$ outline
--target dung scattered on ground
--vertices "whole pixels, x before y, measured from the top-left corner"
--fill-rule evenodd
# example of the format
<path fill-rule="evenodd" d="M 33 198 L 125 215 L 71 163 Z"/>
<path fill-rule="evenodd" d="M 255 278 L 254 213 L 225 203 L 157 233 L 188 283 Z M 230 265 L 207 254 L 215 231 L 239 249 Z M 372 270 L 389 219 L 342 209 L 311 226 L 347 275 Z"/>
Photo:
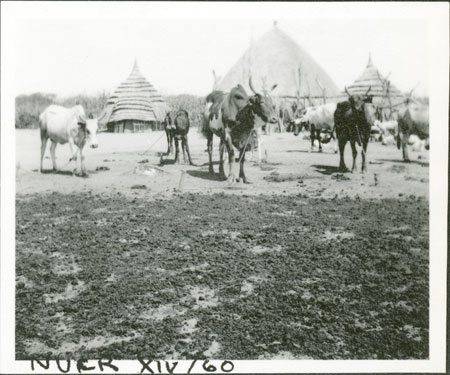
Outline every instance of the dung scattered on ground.
<path fill-rule="evenodd" d="M 110 168 L 106 166 L 98 166 L 100 167 L 96 167 L 96 171 L 105 171 L 110 170 Z"/>
<path fill-rule="evenodd" d="M 291 173 L 285 174 L 281 174 L 278 172 L 274 171 L 269 175 L 264 177 L 264 181 L 265 180 L 269 182 L 279 182 L 294 181 L 301 180 L 304 178 L 300 175 L 292 174 Z"/>
<path fill-rule="evenodd" d="M 388 168 L 389 173 L 390 172 L 395 173 L 405 173 L 407 169 L 407 167 L 403 165 L 395 165 L 395 164 Z"/>
<path fill-rule="evenodd" d="M 350 178 L 344 174 L 340 173 L 336 173 L 331 176 L 331 179 L 338 181 L 345 181 L 350 180 Z"/>
<path fill-rule="evenodd" d="M 347 359 L 425 359 L 429 357 L 429 274 L 428 201 L 424 199 L 316 199 L 293 195 L 260 196 L 180 194 L 171 199 L 151 200 L 123 195 L 69 194 L 33 194 L 16 200 L 16 259 L 15 352 L 17 360 L 36 358 L 112 358 L 116 359 L 161 358 L 215 357 L 239 359 L 277 358 Z M 79 272 L 53 272 L 63 258 L 71 261 Z"/>

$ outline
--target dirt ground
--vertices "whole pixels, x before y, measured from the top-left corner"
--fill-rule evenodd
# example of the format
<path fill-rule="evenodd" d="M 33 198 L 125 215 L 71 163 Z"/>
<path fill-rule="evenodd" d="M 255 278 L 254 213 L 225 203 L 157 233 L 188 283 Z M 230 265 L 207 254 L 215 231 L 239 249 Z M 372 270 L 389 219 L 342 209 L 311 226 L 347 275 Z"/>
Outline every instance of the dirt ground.
<path fill-rule="evenodd" d="M 58 173 L 39 173 L 39 135 L 37 131 L 16 131 L 16 358 L 104 358 L 125 359 L 142 358 L 175 359 L 428 359 L 429 214 L 428 203 L 428 153 L 411 152 L 412 163 L 403 163 L 396 147 L 370 143 L 368 150 L 368 173 L 339 173 L 336 168 L 339 158 L 327 144 L 323 153 L 309 152 L 309 141 L 289 134 L 273 134 L 263 137 L 268 161 L 259 164 L 249 156 L 247 175 L 253 184 L 238 183 L 228 187 L 225 182 L 209 175 L 205 140 L 193 129 L 189 137 L 194 166 L 172 164 L 172 155 L 160 166 L 160 155 L 167 147 L 161 132 L 142 134 L 99 134 L 100 148 L 85 152 L 89 178 L 72 177 L 70 165 Z M 58 163 L 64 167 L 70 156 L 68 145 L 57 148 Z M 349 146 L 346 155 L 347 167 L 352 166 Z M 51 168 L 51 159 L 45 159 L 45 168 Z M 144 153 L 158 138 L 155 147 Z M 216 143 L 215 160 L 219 157 Z"/>
<path fill-rule="evenodd" d="M 296 137 L 291 133 L 274 133 L 263 136 L 262 154 L 267 156 L 267 162 L 259 165 L 256 152 L 247 156 L 246 173 L 252 184 L 239 183 L 229 187 L 216 176 L 208 174 L 208 155 L 206 151 L 206 140 L 193 128 L 188 136 L 194 166 L 173 164 L 173 154 L 166 158 L 164 165 L 160 165 L 160 154 L 168 149 L 164 132 L 117 134 L 102 133 L 98 135 L 99 149 L 86 149 L 86 163 L 89 174 L 88 178 L 73 177 L 74 162 L 67 166 L 70 156 L 68 145 L 58 146 L 56 153 L 58 166 L 65 168 L 58 174 L 39 174 L 40 145 L 39 132 L 35 130 L 16 130 L 16 162 L 17 168 L 16 191 L 18 195 L 53 191 L 65 193 L 88 191 L 102 193 L 122 193 L 140 196 L 171 196 L 176 188 L 186 192 L 254 194 L 294 194 L 301 193 L 312 197 L 357 196 L 368 198 L 393 198 L 412 195 L 429 197 L 428 152 L 410 152 L 411 164 L 402 163 L 401 152 L 394 146 L 384 146 L 379 143 L 370 143 L 368 147 L 368 170 L 367 174 L 355 173 L 340 174 L 337 170 L 339 159 L 331 144 L 324 145 L 324 153 L 310 152 L 310 141 L 303 139 L 304 133 Z M 347 144 L 345 158 L 347 167 L 351 167 L 351 149 Z M 43 167 L 51 169 L 50 153 L 48 149 Z M 218 142 L 215 138 L 213 161 L 218 161 Z M 361 159 L 358 155 L 357 166 L 360 171 Z M 146 189 L 131 189 L 137 185 Z M 217 163 L 214 171 L 219 172 Z M 182 171 L 186 172 L 182 178 Z"/>

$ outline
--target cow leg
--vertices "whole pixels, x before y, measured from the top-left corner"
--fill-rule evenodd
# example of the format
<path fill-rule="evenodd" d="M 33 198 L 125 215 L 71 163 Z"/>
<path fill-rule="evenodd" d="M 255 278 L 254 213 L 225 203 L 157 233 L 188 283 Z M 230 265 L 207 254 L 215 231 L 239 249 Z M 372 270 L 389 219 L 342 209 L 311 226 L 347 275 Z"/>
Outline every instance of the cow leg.
<path fill-rule="evenodd" d="M 410 162 L 410 161 L 407 148 L 408 144 L 409 137 L 407 134 L 403 134 L 402 137 L 401 142 L 402 148 L 403 158 L 405 162 Z"/>
<path fill-rule="evenodd" d="M 78 146 L 75 146 L 74 141 L 72 137 L 70 137 L 69 140 L 69 146 L 71 154 L 72 155 L 69 161 L 74 160 L 75 162 L 75 167 L 72 173 L 75 174 L 77 173 L 77 149 L 74 153 L 74 147 L 76 147 Z"/>
<path fill-rule="evenodd" d="M 366 154 L 367 150 L 368 142 L 367 140 L 363 140 L 362 151 L 362 162 L 361 173 L 367 172 L 366 159 Z"/>
<path fill-rule="evenodd" d="M 335 131 L 335 127 L 333 125 L 333 129 L 331 134 L 334 141 L 334 153 L 336 154 L 338 151 L 338 143 L 337 136 Z"/>
<path fill-rule="evenodd" d="M 175 163 L 180 163 L 179 156 L 179 140 L 176 136 L 174 140 L 175 142 Z"/>
<path fill-rule="evenodd" d="M 224 157 L 223 157 L 226 146 L 225 141 L 221 136 L 220 140 L 219 151 L 220 160 L 219 158 L 219 175 L 225 178 L 224 165 Z"/>
<path fill-rule="evenodd" d="M 246 184 L 250 184 L 251 182 L 246 178 L 244 170 L 245 155 L 246 151 L 245 149 L 244 149 L 240 151 L 239 160 L 240 158 L 240 167 L 239 178 Z"/>
<path fill-rule="evenodd" d="M 258 135 L 258 163 L 261 164 L 262 160 L 262 147 L 263 141 L 260 135 Z M 267 163 L 267 160 L 266 161 Z"/>
<path fill-rule="evenodd" d="M 315 128 L 313 124 L 310 124 L 310 134 L 311 146 L 311 150 L 309 151 L 313 151 L 314 149 L 315 132 Z"/>
<path fill-rule="evenodd" d="M 82 151 L 82 148 L 79 149 L 80 156 L 80 160 L 81 176 L 83 177 L 87 177 L 88 175 L 88 173 L 87 173 L 84 161 L 85 161 L 85 158 Z"/>
<path fill-rule="evenodd" d="M 209 133 L 207 136 L 207 148 L 209 160 L 209 174 L 214 175 L 214 169 L 212 160 L 213 144 L 213 133 Z"/>
<path fill-rule="evenodd" d="M 53 171 L 57 172 L 57 168 L 56 161 L 55 152 L 57 144 L 56 142 L 52 141 L 51 140 L 51 144 L 50 148 L 52 163 L 53 167 Z"/>
<path fill-rule="evenodd" d="M 183 155 L 183 158 L 184 164 L 187 164 L 187 160 L 185 146 L 186 146 L 185 142 L 185 138 L 184 135 L 181 139 L 181 147 Z"/>
<path fill-rule="evenodd" d="M 229 168 L 228 183 L 231 184 L 235 182 L 236 178 L 234 174 L 234 165 L 235 161 L 234 150 L 230 133 L 230 129 L 226 127 L 225 132 L 225 144 L 227 149 L 229 160 Z"/>
<path fill-rule="evenodd" d="M 356 145 L 354 141 L 351 141 L 350 144 L 351 144 L 352 152 L 353 161 L 352 168 L 352 174 L 355 171 L 356 167 L 356 162 L 357 152 Z"/>
<path fill-rule="evenodd" d="M 169 135 L 170 142 L 169 143 L 169 150 L 170 154 L 173 154 L 174 150 L 173 152 L 174 147 L 175 137 L 173 133 L 171 132 Z"/>
<path fill-rule="evenodd" d="M 169 133 L 168 130 L 165 130 L 166 134 L 167 142 L 168 146 L 167 150 L 166 155 L 169 155 L 170 154 L 172 150 L 171 149 L 171 138 Z"/>
<path fill-rule="evenodd" d="M 319 129 L 317 130 L 316 131 L 316 135 L 319 145 L 319 152 L 321 153 L 322 151 L 321 140 L 320 136 L 321 130 Z"/>
<path fill-rule="evenodd" d="M 347 140 L 340 139 L 338 138 L 339 149 L 340 155 L 340 159 L 339 170 L 343 172 L 347 172 L 347 168 L 344 161 L 344 153 Z"/>
<path fill-rule="evenodd" d="M 194 165 L 194 163 L 192 161 L 189 149 L 188 140 L 187 135 L 185 135 L 183 139 L 185 149 L 187 154 L 189 165 Z"/>
<path fill-rule="evenodd" d="M 45 153 L 47 143 L 48 139 L 48 137 L 47 136 L 42 134 L 42 131 L 41 133 L 41 152 L 40 167 L 40 171 L 42 174 L 43 170 L 43 161 Z"/>

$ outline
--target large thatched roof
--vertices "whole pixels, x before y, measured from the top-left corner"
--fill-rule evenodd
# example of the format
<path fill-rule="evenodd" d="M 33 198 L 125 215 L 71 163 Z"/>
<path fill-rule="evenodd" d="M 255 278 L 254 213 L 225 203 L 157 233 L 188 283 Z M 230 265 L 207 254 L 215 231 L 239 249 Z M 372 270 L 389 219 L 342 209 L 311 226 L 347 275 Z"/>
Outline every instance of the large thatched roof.
<path fill-rule="evenodd" d="M 122 83 L 118 87 L 108 100 L 107 105 L 103 112 L 99 118 L 100 125 L 106 125 L 107 123 L 128 120 L 144 121 L 148 122 L 153 121 L 163 121 L 167 111 L 169 111 L 169 107 L 163 98 L 156 90 L 146 79 L 140 72 L 136 60 L 135 62 L 132 71 L 128 78 Z"/>
<path fill-rule="evenodd" d="M 347 88 L 350 94 L 365 94 L 370 86 L 370 94 L 374 96 L 374 98 L 379 100 L 384 99 L 389 95 L 394 101 L 397 101 L 403 97 L 403 95 L 398 88 L 396 88 L 391 82 L 387 87 L 387 79 L 381 75 L 377 69 L 372 62 L 371 56 L 369 56 L 369 60 L 367 65 L 365 69 L 359 77 L 349 86 Z"/>
<path fill-rule="evenodd" d="M 248 49 L 225 76 L 218 86 L 220 90 L 228 91 L 237 84 L 241 84 L 249 91 L 248 81 L 251 74 L 256 91 L 262 90 L 264 85 L 269 90 L 275 84 L 279 85 L 272 93 L 280 97 L 323 97 L 322 87 L 327 97 L 339 95 L 338 88 L 329 76 L 308 53 L 291 38 L 279 29 L 275 23 L 274 28 L 265 34 L 258 40 L 252 43 Z"/>

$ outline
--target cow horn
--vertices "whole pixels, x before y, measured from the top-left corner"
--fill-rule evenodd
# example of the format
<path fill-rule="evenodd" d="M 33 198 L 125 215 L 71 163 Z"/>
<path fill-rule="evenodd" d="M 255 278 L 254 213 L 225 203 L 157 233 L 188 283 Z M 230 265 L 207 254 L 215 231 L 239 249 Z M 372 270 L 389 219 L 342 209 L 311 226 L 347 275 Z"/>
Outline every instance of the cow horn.
<path fill-rule="evenodd" d="M 249 86 L 251 90 L 254 94 L 258 94 L 257 93 L 253 87 L 252 82 L 252 78 L 250 75 L 249 80 Z"/>
<path fill-rule="evenodd" d="M 366 97 L 369 93 L 371 89 L 371 87 L 370 85 L 366 93 L 365 94 Z"/>
<path fill-rule="evenodd" d="M 270 91 L 271 93 L 277 86 L 277 84 L 274 84 Z"/>
<path fill-rule="evenodd" d="M 348 91 L 347 87 L 345 87 L 345 91 L 348 96 L 351 97 L 351 95 Z"/>
<path fill-rule="evenodd" d="M 80 114 L 78 117 L 78 122 L 85 124 L 86 124 L 86 117 L 84 115 Z"/>

